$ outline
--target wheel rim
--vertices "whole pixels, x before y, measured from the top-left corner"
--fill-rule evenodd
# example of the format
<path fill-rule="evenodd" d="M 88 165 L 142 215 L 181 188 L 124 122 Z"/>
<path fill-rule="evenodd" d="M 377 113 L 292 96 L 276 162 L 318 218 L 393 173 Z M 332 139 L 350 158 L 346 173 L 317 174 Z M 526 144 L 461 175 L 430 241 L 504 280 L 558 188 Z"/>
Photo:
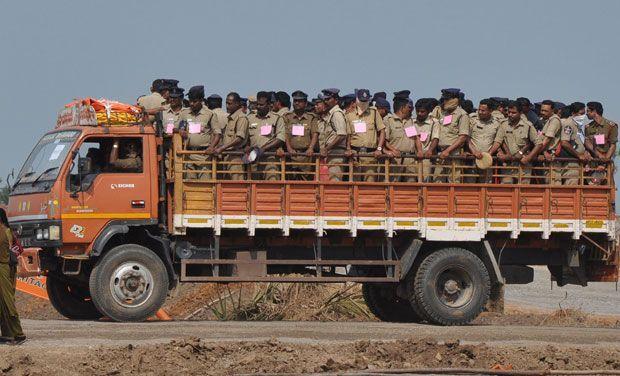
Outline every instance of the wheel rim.
<path fill-rule="evenodd" d="M 145 303 L 153 293 L 153 277 L 150 271 L 143 264 L 136 262 L 128 262 L 122 264 L 114 270 L 110 283 L 113 298 L 119 304 L 125 307 L 138 307 Z"/>
<path fill-rule="evenodd" d="M 437 276 L 435 282 L 435 289 L 440 302 L 447 307 L 452 308 L 458 308 L 464 306 L 470 302 L 474 294 L 475 289 L 471 275 L 463 268 L 454 266 L 443 269 Z"/>

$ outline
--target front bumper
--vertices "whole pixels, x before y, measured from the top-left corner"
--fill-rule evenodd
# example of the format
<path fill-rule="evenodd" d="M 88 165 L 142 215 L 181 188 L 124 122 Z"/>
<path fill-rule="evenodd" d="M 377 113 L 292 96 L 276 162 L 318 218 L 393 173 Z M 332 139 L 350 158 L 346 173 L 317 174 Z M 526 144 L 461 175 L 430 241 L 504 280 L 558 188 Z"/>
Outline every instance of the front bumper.
<path fill-rule="evenodd" d="M 24 248 L 40 248 L 44 249 L 49 248 L 60 248 L 62 245 L 62 232 L 59 233 L 59 239 L 52 240 L 46 239 L 37 239 L 37 230 L 49 229 L 52 226 L 58 226 L 59 229 L 62 229 L 60 220 L 38 220 L 36 221 L 31 221 L 11 222 L 10 225 L 12 229 L 19 239 Z"/>

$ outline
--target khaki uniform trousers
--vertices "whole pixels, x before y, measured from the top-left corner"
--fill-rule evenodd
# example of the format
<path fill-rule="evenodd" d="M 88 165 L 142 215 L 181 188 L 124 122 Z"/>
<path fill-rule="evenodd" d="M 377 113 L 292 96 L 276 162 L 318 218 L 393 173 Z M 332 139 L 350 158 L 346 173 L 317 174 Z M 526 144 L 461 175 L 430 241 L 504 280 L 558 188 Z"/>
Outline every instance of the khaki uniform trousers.
<path fill-rule="evenodd" d="M 270 181 L 281 180 L 281 175 L 280 171 L 281 159 L 275 156 L 267 156 L 259 158 L 258 164 L 255 163 L 252 167 L 255 171 L 252 175 L 252 179 L 265 180 Z"/>
<path fill-rule="evenodd" d="M 436 164 L 433 175 L 433 181 L 436 182 L 461 183 L 461 177 L 464 166 L 468 161 L 451 159 L 441 160 L 437 159 Z M 460 154 L 460 150 L 455 150 L 449 156 L 457 156 Z"/>
<path fill-rule="evenodd" d="M 228 171 L 228 173 L 223 174 L 225 179 L 237 181 L 245 179 L 245 172 L 243 162 L 241 156 L 225 155 L 223 159 L 223 163 L 219 165 L 222 166 L 217 169 L 223 171 Z"/>
<path fill-rule="evenodd" d="M 289 166 L 287 170 L 295 172 L 293 173 L 287 174 L 287 180 L 297 180 L 310 181 L 314 180 L 314 176 L 315 166 L 313 162 L 313 158 L 301 155 L 290 156 L 290 160 L 294 163 Z M 298 153 L 302 153 L 300 150 Z"/>
<path fill-rule="evenodd" d="M 418 162 L 413 158 L 398 157 L 390 160 L 390 181 L 395 182 L 418 182 Z"/>
<path fill-rule="evenodd" d="M 519 168 L 521 165 L 521 180 L 520 184 L 530 184 L 531 179 L 532 171 L 531 167 L 526 167 L 522 165 L 519 161 L 511 161 L 502 165 L 512 168 L 501 169 L 501 174 L 504 175 L 501 180 L 501 184 L 519 184 Z"/>
<path fill-rule="evenodd" d="M 16 274 L 16 267 L 4 263 L 0 263 L 0 329 L 2 336 L 11 338 L 24 336 L 19 317 L 15 304 Z"/>
<path fill-rule="evenodd" d="M 203 180 L 210 180 L 212 175 L 212 163 L 211 165 L 212 157 L 210 156 L 198 154 L 190 154 L 187 158 L 191 161 L 201 162 L 197 164 L 192 164 L 190 163 L 186 164 L 186 168 L 193 171 L 186 173 L 186 179 Z"/>

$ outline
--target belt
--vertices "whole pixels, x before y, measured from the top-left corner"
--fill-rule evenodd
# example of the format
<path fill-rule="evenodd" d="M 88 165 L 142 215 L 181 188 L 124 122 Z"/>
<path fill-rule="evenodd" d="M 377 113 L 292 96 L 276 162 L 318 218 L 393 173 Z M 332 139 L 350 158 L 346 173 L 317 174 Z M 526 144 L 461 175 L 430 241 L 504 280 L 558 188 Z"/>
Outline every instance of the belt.
<path fill-rule="evenodd" d="M 200 151 L 202 151 L 208 149 L 208 147 L 200 146 L 196 147 L 188 147 L 187 150 Z"/>
<path fill-rule="evenodd" d="M 353 146 L 351 148 L 361 153 L 365 153 L 372 152 L 376 151 L 376 148 L 361 147 L 357 147 Z"/>

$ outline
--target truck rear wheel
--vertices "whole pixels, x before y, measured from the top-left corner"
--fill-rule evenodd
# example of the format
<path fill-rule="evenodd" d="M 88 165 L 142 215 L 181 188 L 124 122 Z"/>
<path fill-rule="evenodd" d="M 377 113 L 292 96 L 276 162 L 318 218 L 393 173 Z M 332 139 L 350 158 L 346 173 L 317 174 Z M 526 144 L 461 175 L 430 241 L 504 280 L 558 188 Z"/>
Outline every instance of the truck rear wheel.
<path fill-rule="evenodd" d="M 390 322 L 421 322 L 420 318 L 415 312 L 411 306 L 410 302 L 401 298 L 396 294 L 397 284 L 393 283 L 382 284 L 376 283 L 363 283 L 362 290 L 364 299 L 371 312 L 378 318 L 383 321 Z"/>
<path fill-rule="evenodd" d="M 164 303 L 167 295 L 169 281 L 166 269 L 161 259 L 152 251 L 144 247 L 133 244 L 127 244 L 113 248 L 100 259 L 93 270 L 90 277 L 90 289 L 94 304 L 103 314 L 116 321 L 142 321 L 154 315 Z"/>
<path fill-rule="evenodd" d="M 77 283 L 73 283 L 68 279 L 64 277 L 51 274 L 46 278 L 46 288 L 49 300 L 52 305 L 60 314 L 69 319 L 78 320 L 97 320 L 103 316 L 96 308 L 92 300 L 87 286 L 81 286 Z"/>
<path fill-rule="evenodd" d="M 482 312 L 489 298 L 490 292 L 490 279 L 489 274 L 482 260 L 470 251 L 460 248 L 445 248 L 429 254 L 422 260 L 415 273 L 415 277 L 413 281 L 413 292 L 410 299 L 412 304 L 416 304 L 430 322 L 442 325 L 462 325 L 471 322 Z"/>

